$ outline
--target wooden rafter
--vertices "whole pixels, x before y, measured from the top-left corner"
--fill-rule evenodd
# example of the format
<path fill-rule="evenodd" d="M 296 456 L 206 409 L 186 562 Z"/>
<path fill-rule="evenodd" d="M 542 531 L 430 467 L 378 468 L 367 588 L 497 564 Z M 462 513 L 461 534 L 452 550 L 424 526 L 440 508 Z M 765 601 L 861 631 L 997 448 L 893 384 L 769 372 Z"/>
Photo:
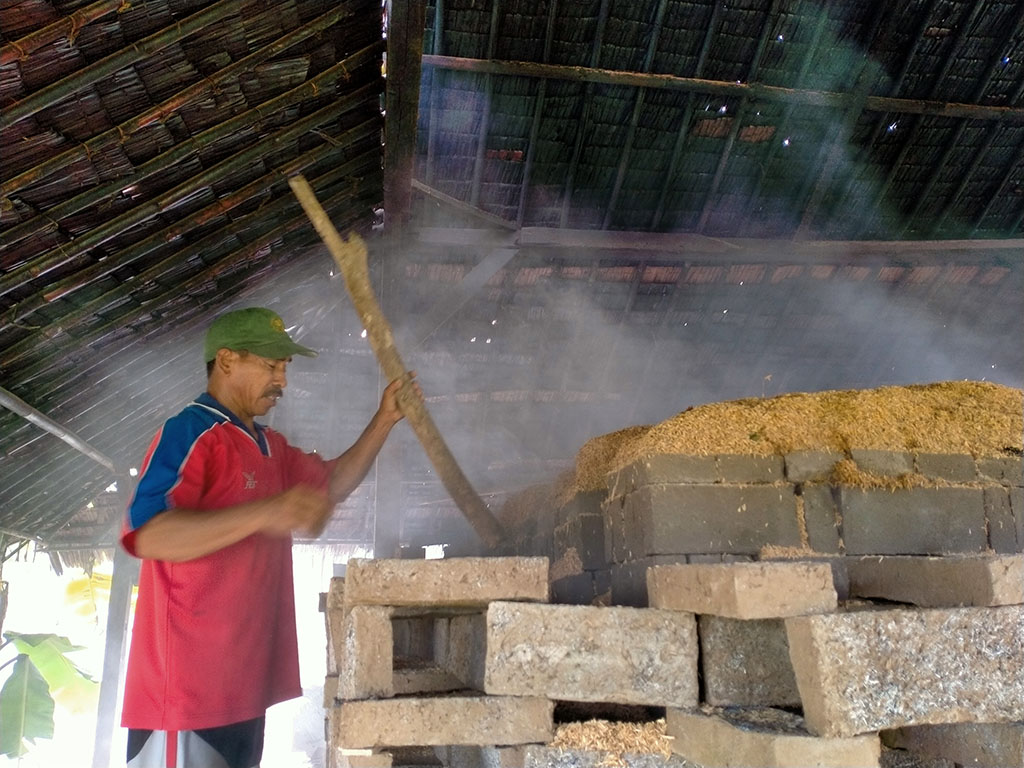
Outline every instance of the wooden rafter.
<path fill-rule="evenodd" d="M 46 210 L 43 214 L 16 225 L 5 231 L 4 244 L 8 246 L 26 238 L 54 230 L 61 219 L 118 194 L 157 173 L 164 171 L 215 142 L 243 129 L 250 128 L 275 112 L 315 96 L 324 88 L 351 75 L 351 71 L 369 62 L 383 51 L 384 43 L 383 39 L 355 53 L 302 84 L 189 138 L 137 167 L 132 173 L 105 184 L 101 184 Z M 7 273 L 0 280 L 1 286 L 6 286 L 11 273 Z M 375 84 L 360 89 L 359 93 L 375 88 Z M 8 289 L 0 287 L 0 295 Z"/>
<path fill-rule="evenodd" d="M 729 134 L 718 160 L 715 173 L 706 194 L 696 228 L 697 232 L 703 232 L 714 209 L 719 188 L 740 130 L 751 101 L 744 96 L 732 121 Z M 782 0 L 774 0 L 766 13 L 765 18 L 761 25 L 761 31 L 747 76 L 748 82 L 755 82 L 759 73 L 760 63 L 765 47 L 773 29 L 772 20 L 777 17 Z"/>
<path fill-rule="evenodd" d="M 536 155 L 536 146 L 546 97 L 547 79 L 541 79 L 534 104 L 534 108 L 520 188 L 516 219 L 516 227 L 521 227 L 524 221 L 528 190 Z M 549 11 L 542 60 L 545 64 L 549 60 L 555 27 L 557 0 L 550 0 Z"/>
<path fill-rule="evenodd" d="M 869 207 L 865 206 L 861 209 L 862 216 L 858 230 L 858 235 L 866 231 L 881 217 L 880 212 L 898 172 L 904 168 L 904 162 L 911 149 L 916 147 L 916 140 L 924 119 L 923 115 L 919 114 L 914 116 L 909 130 L 904 132 L 905 138 L 895 160 L 890 163 L 884 180 L 875 197 L 875 204 Z M 968 40 L 975 22 L 984 6 L 980 3 L 975 3 L 970 11 L 969 18 L 959 25 L 958 33 L 952 44 L 952 50 L 945 56 L 943 65 L 931 82 L 928 98 L 933 99 L 944 83 L 960 51 Z M 936 171 L 942 171 L 940 166 Z"/>
<path fill-rule="evenodd" d="M 125 10 L 128 6 L 125 0 L 99 0 L 87 6 L 79 9 L 64 17 L 18 39 L 0 47 L 0 66 L 27 58 L 35 50 L 64 38 L 73 40 L 84 26 L 112 12 Z"/>
<path fill-rule="evenodd" d="M 115 237 L 130 227 L 156 216 L 181 199 L 263 156 L 273 147 L 289 143 L 308 131 L 327 122 L 375 97 L 377 92 L 377 83 L 371 83 L 337 102 L 332 103 L 270 135 L 169 190 L 90 231 L 71 243 L 51 249 L 38 257 L 0 276 L 0 296 L 23 284 L 72 261 L 90 250 Z M 188 151 L 196 151 L 201 145 L 196 137 L 183 148 Z M 148 167 L 147 171 L 152 174 L 166 167 L 166 161 L 162 161 L 159 167 Z M 122 179 L 114 187 L 125 183 Z M 152 166 L 153 161 L 142 167 Z"/>
<path fill-rule="evenodd" d="M 923 188 L 916 196 L 916 202 L 907 216 L 901 232 L 902 237 L 910 229 L 925 203 L 930 197 L 936 183 L 941 176 L 951 156 L 958 146 L 969 124 L 968 120 L 962 119 L 948 139 L 941 154 Z M 972 102 L 977 103 L 981 101 L 1002 63 L 1005 49 L 1017 34 L 1021 23 L 1024 19 L 1024 3 L 1020 3 L 1012 23 L 1007 26 L 1003 37 L 995 48 L 987 71 L 982 75 L 972 95 Z M 1008 104 L 1016 104 L 1016 99 L 1011 99 Z M 912 141 L 913 137 L 908 137 L 907 142 Z M 981 156 L 984 152 L 978 152 L 977 156 Z"/>
<path fill-rule="evenodd" d="M 612 189 L 606 209 L 602 225 L 602 229 L 608 229 L 610 225 L 626 173 L 645 98 L 646 89 L 638 88 L 636 94 L 626 138 L 620 156 Z M 642 65 L 641 71 L 646 72 L 650 71 L 655 55 L 667 5 L 667 0 L 659 0 L 652 26 L 647 50 Z"/>
<path fill-rule="evenodd" d="M 486 224 L 499 227 L 508 230 L 518 229 L 516 224 L 464 202 L 431 187 L 413 178 L 412 188 L 449 207 L 454 210 L 477 219 Z"/>
<path fill-rule="evenodd" d="M 474 161 L 470 197 L 470 203 L 473 207 L 478 205 L 490 122 L 494 83 L 492 75 L 488 74 L 483 76 L 485 81 L 484 94 L 480 124 L 478 130 L 476 151 Z M 500 6 L 500 0 L 492 0 L 492 10 L 489 27 L 487 50 L 487 58 L 494 58 L 497 37 Z"/>
<path fill-rule="evenodd" d="M 567 170 L 566 179 L 561 202 L 560 227 L 567 227 L 568 219 L 575 182 L 575 177 L 582 154 L 583 145 L 588 127 L 592 93 L 592 86 L 588 82 L 583 91 L 581 109 L 581 115 L 577 122 L 577 128 L 574 139 L 573 153 Z M 610 10 L 610 0 L 602 0 L 591 50 L 591 66 L 596 68 L 599 63 L 604 33 Z M 545 64 L 541 66 L 557 70 L 562 68 Z"/>
<path fill-rule="evenodd" d="M 779 147 L 784 145 L 779 137 L 788 135 L 788 128 L 795 106 L 791 104 L 786 104 L 772 139 L 769 143 L 766 155 L 759 163 L 760 168 L 754 188 L 750 195 L 751 206 L 757 205 L 765 179 Z M 797 87 L 803 87 L 812 63 L 815 59 L 833 6 L 836 0 L 828 0 L 823 8 L 817 11 L 818 17 L 807 52 L 802 61 L 796 80 Z M 755 224 L 755 217 L 749 207 L 743 230 L 745 234 L 750 234 Z"/>
<path fill-rule="evenodd" d="M 220 0 L 212 5 L 186 18 L 176 22 L 137 42 L 92 64 L 83 67 L 72 74 L 36 91 L 5 107 L 0 116 L 0 131 L 17 122 L 61 101 L 84 87 L 94 84 L 122 69 L 146 58 L 204 28 L 239 12 L 238 0 Z"/>
<path fill-rule="evenodd" d="M 175 251 L 145 268 L 131 279 L 93 298 L 49 324 L 38 328 L 30 335 L 0 351 L 0 366 L 10 367 L 37 348 L 40 340 L 52 338 L 58 333 L 66 331 L 87 320 L 107 306 L 132 295 L 141 287 L 154 282 L 183 261 L 180 251 Z M 290 215 L 299 207 L 291 195 L 282 195 L 273 201 L 235 223 L 221 228 L 192 244 L 189 249 L 201 253 L 212 247 L 229 235 L 243 236 L 251 232 L 257 236 L 275 221 Z M 346 163 L 339 164 L 312 181 L 316 186 L 324 189 L 358 171 L 366 171 L 379 161 L 376 149 Z M 119 253 L 110 259 L 116 262 L 110 271 L 128 264 L 128 254 Z M 161 232 L 146 240 L 167 241 Z M 285 174 L 279 172 L 274 174 L 285 179 Z M 136 251 L 135 245 L 125 251 Z M 96 266 L 106 265 L 105 260 Z"/>
<path fill-rule="evenodd" d="M 258 50 L 201 79 L 158 104 L 108 130 L 99 133 L 83 143 L 75 145 L 1 183 L 0 188 L 0 197 L 5 197 L 59 170 L 63 170 L 75 162 L 87 160 L 109 142 L 118 142 L 123 145 L 130 136 L 145 127 L 162 120 L 196 99 L 205 95 L 226 79 L 251 70 L 257 65 L 269 59 L 301 41 L 315 35 L 351 14 L 346 5 L 339 6 Z"/>
<path fill-rule="evenodd" d="M 652 73 L 645 73 L 518 61 L 488 60 L 443 56 L 423 55 L 423 66 L 445 70 L 498 74 L 522 77 L 545 78 L 575 82 L 641 87 L 765 101 L 769 102 L 842 109 L 855 102 L 851 93 L 790 88 L 759 83 L 739 83 Z M 980 120 L 998 120 L 1010 123 L 1024 123 L 1024 108 L 992 106 L 955 102 L 882 96 L 867 96 L 863 108 L 873 112 L 891 112 L 949 117 L 967 117 Z"/>
<path fill-rule="evenodd" d="M 682 155 L 682 150 L 688 136 L 694 108 L 694 93 L 688 93 L 686 104 L 676 136 L 668 166 L 664 174 L 656 208 L 649 228 L 656 231 L 660 226 L 670 186 L 674 179 L 679 160 Z M 703 72 L 724 4 L 716 2 L 712 6 L 711 16 L 706 28 L 702 46 L 694 71 L 694 77 L 700 78 Z"/>

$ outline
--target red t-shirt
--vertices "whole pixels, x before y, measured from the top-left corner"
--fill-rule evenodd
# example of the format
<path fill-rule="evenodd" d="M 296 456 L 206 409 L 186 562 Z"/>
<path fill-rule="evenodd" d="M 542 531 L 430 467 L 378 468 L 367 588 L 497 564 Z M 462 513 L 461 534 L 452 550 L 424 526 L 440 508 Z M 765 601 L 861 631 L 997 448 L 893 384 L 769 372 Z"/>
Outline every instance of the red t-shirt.
<path fill-rule="evenodd" d="M 300 695 L 290 538 L 255 534 L 215 552 L 183 563 L 143 559 L 126 680 L 122 725 L 131 728 L 171 731 L 216 727 L 263 716 L 268 706 Z M 135 555 L 135 531 L 155 515 L 172 508 L 214 510 L 274 495 L 302 482 L 326 491 L 332 464 L 289 445 L 281 434 L 260 426 L 255 437 L 211 395 L 203 394 L 163 426 L 149 448 L 120 540 L 128 552 Z"/>

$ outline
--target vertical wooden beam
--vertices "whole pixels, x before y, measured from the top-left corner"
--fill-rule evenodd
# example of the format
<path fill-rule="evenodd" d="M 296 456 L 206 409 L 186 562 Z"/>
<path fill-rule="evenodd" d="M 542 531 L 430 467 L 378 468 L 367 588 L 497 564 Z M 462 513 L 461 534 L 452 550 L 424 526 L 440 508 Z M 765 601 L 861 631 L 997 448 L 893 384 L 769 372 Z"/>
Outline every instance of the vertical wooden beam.
<path fill-rule="evenodd" d="M 423 32 L 425 15 L 425 0 L 403 0 L 388 3 L 387 71 L 385 97 L 384 205 L 386 228 L 401 228 L 409 219 L 411 204 L 411 185 L 413 176 L 419 100 Z"/>
<path fill-rule="evenodd" d="M 108 768 L 111 763 L 111 747 L 115 726 L 115 714 L 117 707 L 117 696 L 124 666 L 126 643 L 132 591 L 138 580 L 140 562 L 126 553 L 116 540 L 118 535 L 115 530 L 112 578 L 106 627 L 104 654 L 100 686 L 92 764 L 92 768 Z M 129 496 L 124 490 L 118 495 Z"/>

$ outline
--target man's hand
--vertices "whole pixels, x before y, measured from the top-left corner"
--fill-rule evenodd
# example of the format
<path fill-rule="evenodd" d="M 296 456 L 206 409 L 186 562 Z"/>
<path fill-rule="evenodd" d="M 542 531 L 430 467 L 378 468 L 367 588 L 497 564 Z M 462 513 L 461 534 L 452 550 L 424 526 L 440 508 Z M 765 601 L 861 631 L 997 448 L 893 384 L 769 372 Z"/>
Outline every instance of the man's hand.
<path fill-rule="evenodd" d="M 294 531 L 314 538 L 320 535 L 326 525 L 333 508 L 329 502 L 327 494 L 313 489 L 300 483 L 289 490 L 264 500 L 268 506 L 263 531 L 269 534 L 284 535 Z"/>
<path fill-rule="evenodd" d="M 415 371 L 409 371 L 403 376 L 389 383 L 383 392 L 377 415 L 387 424 L 395 424 L 405 416 L 405 409 L 413 398 L 422 401 L 423 394 L 419 384 L 415 381 L 416 375 Z"/>

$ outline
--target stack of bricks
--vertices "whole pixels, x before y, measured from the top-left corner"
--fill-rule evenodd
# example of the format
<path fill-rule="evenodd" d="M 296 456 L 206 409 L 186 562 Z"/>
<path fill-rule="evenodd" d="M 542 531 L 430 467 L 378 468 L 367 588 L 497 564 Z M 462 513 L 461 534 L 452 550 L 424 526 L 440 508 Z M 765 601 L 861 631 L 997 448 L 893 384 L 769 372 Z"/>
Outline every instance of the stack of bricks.
<path fill-rule="evenodd" d="M 831 562 L 836 570 L 842 597 L 845 560 L 868 555 L 962 555 L 989 552 L 1006 554 L 1024 551 L 1024 482 L 1019 455 L 976 459 L 968 455 L 852 450 L 847 455 L 809 450 L 774 456 L 734 455 L 702 456 L 652 455 L 608 474 L 606 491 L 581 491 L 566 504 L 537 508 L 537 516 L 553 529 L 550 546 L 538 552 L 518 548 L 513 554 L 544 554 L 552 558 L 554 600 L 561 602 L 647 606 L 645 575 L 649 567 L 666 564 L 753 561 L 781 555 Z M 842 461 L 876 483 L 855 484 L 836 479 L 835 468 Z"/>
<path fill-rule="evenodd" d="M 328 678 L 328 742 L 331 768 L 418 765 L 528 768 L 565 763 L 549 749 L 555 701 L 664 708 L 676 759 L 646 758 L 647 766 L 864 768 L 896 755 L 989 768 L 1024 768 L 1024 555 L 991 555 L 954 557 L 871 557 L 852 560 L 847 577 L 851 600 L 839 601 L 829 563 L 809 561 L 661 565 L 646 572 L 650 608 L 548 604 L 548 565 L 544 558 L 477 558 L 351 561 L 346 580 L 335 579 L 326 600 L 333 678 Z"/>
<path fill-rule="evenodd" d="M 1023 768 L 1024 760 L 1024 557 L 986 555 L 951 558 L 923 557 L 863 558 L 850 565 L 849 588 L 856 599 L 839 603 L 829 565 L 815 562 L 775 562 L 657 566 L 646 574 L 651 605 L 698 615 L 703 693 L 700 710 L 668 709 L 667 721 L 675 752 L 703 766 L 878 766 L 883 744 L 919 758 L 987 768 Z"/>
<path fill-rule="evenodd" d="M 349 562 L 345 579 L 334 579 L 326 599 L 330 674 L 326 686 L 329 767 L 373 768 L 413 764 L 522 766 L 547 764 L 542 751 L 554 734 L 553 714 L 555 701 L 693 708 L 698 700 L 696 621 L 691 613 L 646 609 L 548 604 L 548 561 L 543 558 L 456 558 L 448 560 L 356 560 Z"/>

